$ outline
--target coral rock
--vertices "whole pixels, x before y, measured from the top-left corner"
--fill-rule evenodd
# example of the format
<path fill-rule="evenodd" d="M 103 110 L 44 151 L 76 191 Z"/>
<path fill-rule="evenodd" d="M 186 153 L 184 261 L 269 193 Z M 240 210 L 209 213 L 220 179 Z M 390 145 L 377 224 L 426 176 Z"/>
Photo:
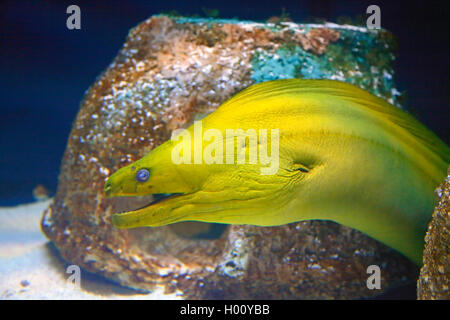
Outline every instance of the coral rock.
<path fill-rule="evenodd" d="M 167 292 L 176 292 L 187 298 L 350 298 L 373 297 L 396 285 L 416 281 L 417 267 L 397 252 L 358 232 L 331 222 L 319 221 L 302 222 L 276 227 L 263 227 L 236 225 L 229 226 L 188 222 L 158 228 L 116 229 L 111 225 L 111 214 L 131 204 L 123 199 L 105 199 L 103 188 L 105 180 L 112 172 L 138 159 L 169 138 L 174 129 L 187 126 L 195 119 L 211 112 L 232 95 L 256 82 L 291 77 L 341 79 L 360 86 L 393 103 L 397 103 L 398 92 L 394 89 L 391 63 L 393 59 L 391 38 L 387 32 L 332 24 L 304 25 L 292 23 L 268 24 L 235 21 L 154 16 L 130 31 L 126 42 L 112 63 L 87 92 L 73 126 L 63 159 L 57 194 L 43 216 L 42 229 L 67 261 L 132 288 L 147 291 L 162 287 Z M 368 265 L 381 266 L 382 290 L 369 290 L 366 285 Z"/>
<path fill-rule="evenodd" d="M 424 300 L 427 299 L 450 299 L 450 167 L 448 171 L 448 176 L 446 180 L 436 191 L 439 197 L 439 201 L 434 211 L 425 239 L 425 248 L 423 258 L 423 266 L 420 272 L 420 276 L 418 282 L 418 299 Z"/>

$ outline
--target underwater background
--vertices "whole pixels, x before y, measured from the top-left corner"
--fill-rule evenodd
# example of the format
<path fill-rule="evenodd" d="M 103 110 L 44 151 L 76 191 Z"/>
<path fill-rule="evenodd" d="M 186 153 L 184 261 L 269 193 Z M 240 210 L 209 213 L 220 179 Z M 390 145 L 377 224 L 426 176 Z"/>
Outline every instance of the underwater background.
<path fill-rule="evenodd" d="M 131 29 L 139 25 L 142 33 L 150 24 L 156 34 L 178 19 L 209 21 L 220 19 L 262 22 L 286 21 L 322 24 L 326 22 L 364 27 L 323 33 L 306 34 L 302 40 L 320 39 L 311 51 L 286 46 L 286 68 L 304 72 L 304 78 L 336 76 L 364 83 L 363 87 L 410 112 L 446 143 L 450 143 L 448 42 L 450 9 L 448 1 L 312 1 L 140 1 L 1 1 L 0 8 L 0 205 L 2 212 L 0 227 L 0 273 L 0 298 L 89 298 L 119 293 L 121 297 L 134 296 L 136 292 L 110 284 L 88 272 L 81 291 L 72 294 L 61 286 L 67 263 L 80 264 L 84 269 L 104 276 L 129 288 L 142 289 L 155 279 L 169 282 L 167 275 L 176 275 L 167 287 L 177 297 L 181 296 L 177 288 L 182 288 L 187 297 L 225 298 L 230 297 L 245 297 L 249 293 L 237 285 L 245 282 L 252 288 L 272 288 L 276 295 L 260 295 L 260 289 L 248 297 L 278 298 L 309 297 L 359 297 L 353 290 L 354 283 L 360 284 L 356 274 L 365 276 L 366 262 L 375 261 L 386 268 L 386 283 L 404 282 L 406 286 L 384 293 L 380 298 L 416 298 L 417 267 L 390 249 L 356 231 L 322 221 L 313 221 L 270 228 L 191 224 L 181 224 L 149 230 L 118 231 L 107 224 L 106 230 L 97 215 L 104 209 L 102 199 L 88 192 L 98 189 L 87 170 L 62 175 L 55 203 L 48 201 L 35 202 L 55 195 L 64 151 L 71 150 L 67 143 L 84 94 L 102 80 L 101 74 L 118 55 Z M 366 26 L 366 8 L 374 3 L 381 8 L 381 27 L 394 35 L 383 32 L 383 37 L 354 35 Z M 252 57 L 252 67 L 256 67 L 251 79 L 258 82 L 271 79 L 266 74 L 278 65 L 265 65 L 268 51 L 259 50 Z M 239 260 L 225 254 L 241 247 L 255 249 L 244 281 L 232 273 L 240 268 Z M 348 54 L 351 50 L 361 51 L 349 54 L 354 59 L 366 57 L 354 65 L 370 66 L 360 78 L 348 75 L 356 69 L 343 58 L 320 64 L 319 76 L 309 64 Z M 67 7 L 73 3 L 81 7 L 81 30 L 70 30 L 66 27 Z M 227 270 L 227 285 L 221 283 L 223 274 L 206 280 L 203 275 L 214 270 Z M 319 286 L 334 274 L 348 277 Z M 210 72 L 210 81 L 215 84 L 225 81 Z M 195 238 L 188 232 L 190 228 L 208 236 Z M 173 36 L 167 43 L 177 44 L 177 33 L 167 33 Z M 85 247 L 89 234 L 97 245 Z M 429 252 L 436 252 L 433 240 L 428 242 Z M 191 271 L 177 270 L 179 261 Z M 193 34 L 202 29 L 194 25 L 188 28 Z M 264 261 L 263 267 L 254 268 L 254 261 Z M 147 20 L 157 14 L 169 15 L 171 19 L 157 17 Z M 77 191 L 85 189 L 88 196 L 84 197 Z M 93 98 L 92 107 L 97 108 L 100 104 Z M 68 152 L 84 158 L 83 152 Z M 382 72 L 371 72 L 382 64 Z M 346 266 L 348 256 L 353 273 Z M 301 275 L 292 275 L 291 266 Z M 445 234 L 435 227 L 436 235 Z M 102 175 L 111 172 L 102 167 Z M 443 204 L 441 212 L 449 211 Z M 351 71 L 343 76 L 341 70 Z M 176 264 L 168 258 L 174 256 Z M 294 288 L 298 280 L 302 285 Z M 333 44 L 340 37 L 341 43 Z M 424 280 L 423 287 L 430 285 Z"/>
<path fill-rule="evenodd" d="M 154 14 L 175 12 L 181 15 L 206 17 L 237 18 L 243 20 L 266 21 L 269 17 L 285 15 L 295 22 L 329 21 L 338 23 L 355 22 L 364 23 L 367 16 L 364 11 L 370 4 L 377 4 L 381 9 L 381 26 L 394 34 L 398 43 L 397 59 L 394 66 L 397 88 L 403 95 L 403 106 L 448 144 L 449 140 L 449 61 L 448 57 L 449 1 L 307 1 L 303 0 L 289 1 L 145 1 L 0 1 L 0 206 L 9 206 L 33 201 L 33 189 L 38 185 L 43 185 L 51 196 L 55 194 L 62 155 L 65 149 L 72 123 L 79 109 L 79 104 L 85 92 L 98 76 L 111 62 L 124 42 L 130 29 Z M 81 30 L 67 30 L 66 25 L 66 7 L 75 3 L 81 7 Z"/>

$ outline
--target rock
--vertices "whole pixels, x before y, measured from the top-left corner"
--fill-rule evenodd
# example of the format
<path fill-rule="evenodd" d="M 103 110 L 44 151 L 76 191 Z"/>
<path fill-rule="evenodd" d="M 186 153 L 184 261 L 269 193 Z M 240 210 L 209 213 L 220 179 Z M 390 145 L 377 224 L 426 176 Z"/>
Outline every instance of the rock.
<path fill-rule="evenodd" d="M 439 198 L 438 204 L 435 208 L 432 219 L 429 225 L 425 240 L 425 247 L 423 257 L 423 267 L 421 268 L 420 275 L 418 282 L 418 299 L 422 300 L 437 299 L 450 299 L 450 206 L 450 169 L 449 167 L 447 179 L 436 191 Z"/>
<path fill-rule="evenodd" d="M 39 185 L 36 185 L 32 192 L 33 196 L 36 201 L 43 201 L 49 199 L 49 191 L 41 184 L 37 184 Z"/>
<path fill-rule="evenodd" d="M 129 287 L 145 291 L 163 288 L 168 293 L 176 293 L 186 298 L 354 298 L 373 297 L 397 285 L 414 282 L 418 272 L 417 267 L 397 252 L 358 232 L 331 222 L 317 221 L 294 223 L 278 227 L 233 226 L 187 222 L 164 227 L 118 230 L 111 226 L 110 214 L 131 204 L 122 199 L 105 199 L 102 191 L 105 180 L 112 172 L 138 159 L 169 138 L 174 129 L 187 126 L 195 119 L 213 111 L 223 102 L 237 92 L 256 82 L 284 78 L 327 78 L 344 80 L 357 85 L 395 104 L 399 104 L 399 94 L 394 85 L 392 66 L 394 44 L 389 33 L 357 27 L 328 24 L 302 25 L 289 22 L 274 24 L 176 17 L 154 16 L 131 30 L 126 42 L 113 62 L 86 93 L 73 127 L 62 162 L 57 194 L 42 218 L 42 229 L 67 261 Z M 381 266 L 382 290 L 369 290 L 366 285 L 368 265 Z"/>

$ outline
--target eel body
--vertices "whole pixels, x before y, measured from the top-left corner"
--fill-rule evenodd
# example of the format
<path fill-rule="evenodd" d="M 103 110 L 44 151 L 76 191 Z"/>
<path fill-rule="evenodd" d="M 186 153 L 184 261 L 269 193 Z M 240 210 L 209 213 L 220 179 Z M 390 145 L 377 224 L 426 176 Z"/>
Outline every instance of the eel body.
<path fill-rule="evenodd" d="M 397 250 L 420 265 L 424 242 L 424 235 L 435 204 L 434 189 L 444 180 L 450 159 L 450 151 L 447 145 L 409 114 L 377 97 L 352 85 L 340 81 L 291 79 L 271 81 L 251 86 L 228 100 L 214 112 L 179 134 L 177 138 L 167 141 L 136 162 L 120 169 L 108 178 L 103 189 L 108 197 L 125 196 L 170 195 L 141 209 L 112 215 L 113 224 L 119 228 L 131 228 L 145 226 L 160 226 L 182 221 L 199 221 L 217 223 L 274 226 L 311 219 L 330 220 L 358 230 Z M 277 156 L 275 169 L 267 174 L 262 171 L 270 166 L 262 157 L 262 151 Z M 149 174 L 146 180 L 136 178 L 143 170 Z M 233 164 L 227 161 L 231 150 L 234 158 Z M 245 161 L 238 161 L 238 154 L 245 154 Z M 187 161 L 174 161 L 174 154 Z M 228 137 L 229 130 L 234 130 L 235 136 Z M 250 154 L 257 155 L 256 163 Z M 201 158 L 209 154 L 209 161 Z M 253 135 L 256 131 L 256 144 Z"/>

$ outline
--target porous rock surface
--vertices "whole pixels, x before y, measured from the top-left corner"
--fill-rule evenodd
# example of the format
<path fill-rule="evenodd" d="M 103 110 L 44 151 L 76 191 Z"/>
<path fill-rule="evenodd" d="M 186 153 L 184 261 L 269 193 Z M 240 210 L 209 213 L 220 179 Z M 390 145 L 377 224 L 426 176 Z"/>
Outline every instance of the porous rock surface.
<path fill-rule="evenodd" d="M 343 80 L 360 86 L 396 104 L 399 94 L 393 85 L 391 63 L 393 59 L 391 38 L 387 32 L 332 24 L 304 25 L 292 23 L 269 24 L 221 20 L 177 18 L 154 16 L 131 30 L 126 42 L 112 63 L 87 92 L 73 126 L 62 162 L 57 194 L 42 218 L 42 229 L 67 261 L 129 287 L 145 291 L 160 288 L 187 298 L 220 298 L 239 299 L 254 298 L 321 299 L 374 297 L 395 286 L 416 280 L 418 271 L 415 265 L 393 250 L 357 231 L 327 221 L 308 221 L 276 227 L 262 227 L 238 225 L 226 226 L 222 233 L 208 238 L 195 236 L 207 232 L 216 225 L 188 222 L 163 227 L 117 230 L 111 224 L 111 214 L 128 206 L 135 209 L 138 200 L 131 204 L 122 199 L 105 199 L 103 188 L 105 180 L 112 172 L 138 159 L 169 138 L 174 129 L 188 126 L 196 118 L 211 112 L 235 93 L 254 83 L 278 78 L 326 78 Z M 382 290 L 369 290 L 366 285 L 367 267 L 374 264 L 381 268 Z"/>
<path fill-rule="evenodd" d="M 449 167 L 447 179 L 436 191 L 439 198 L 438 204 L 435 208 L 425 239 L 425 248 L 423 256 L 423 267 L 421 268 L 420 275 L 418 282 L 418 299 L 422 300 L 439 299 L 450 300 L 450 169 Z"/>

